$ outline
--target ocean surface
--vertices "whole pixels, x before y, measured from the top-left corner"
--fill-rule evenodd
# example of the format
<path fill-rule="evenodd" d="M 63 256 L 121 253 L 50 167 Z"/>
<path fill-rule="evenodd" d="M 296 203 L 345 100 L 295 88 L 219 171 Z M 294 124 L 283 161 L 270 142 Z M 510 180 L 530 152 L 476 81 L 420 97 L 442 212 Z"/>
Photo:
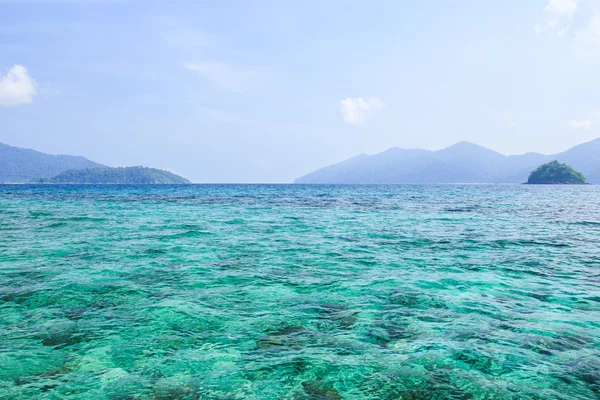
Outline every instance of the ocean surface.
<path fill-rule="evenodd" d="M 0 185 L 0 399 L 553 399 L 600 399 L 600 186 L 450 185 L 349 186 L 253 185 L 119 186 L 56 186 Z"/>

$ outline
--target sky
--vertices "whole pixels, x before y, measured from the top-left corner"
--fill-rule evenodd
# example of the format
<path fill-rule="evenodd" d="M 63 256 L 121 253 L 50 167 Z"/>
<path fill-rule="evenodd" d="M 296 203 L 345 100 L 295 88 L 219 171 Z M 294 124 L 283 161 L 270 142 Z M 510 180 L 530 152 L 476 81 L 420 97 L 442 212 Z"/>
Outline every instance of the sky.
<path fill-rule="evenodd" d="M 201 183 L 284 183 L 326 165 L 360 154 L 374 154 L 391 147 L 440 149 L 461 141 L 470 141 L 506 154 L 533 152 L 552 154 L 600 136 L 600 0 L 440 0 L 302 1 L 166 0 L 0 0 L 0 142 L 50 153 L 80 155 L 110 166 L 144 165 L 169 170 Z"/>

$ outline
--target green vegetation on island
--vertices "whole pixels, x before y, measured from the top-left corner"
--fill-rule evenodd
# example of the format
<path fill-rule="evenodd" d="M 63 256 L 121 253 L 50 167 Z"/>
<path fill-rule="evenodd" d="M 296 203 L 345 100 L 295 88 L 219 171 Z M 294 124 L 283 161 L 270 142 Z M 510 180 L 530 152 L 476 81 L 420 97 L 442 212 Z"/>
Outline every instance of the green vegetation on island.
<path fill-rule="evenodd" d="M 167 171 L 146 167 L 136 166 L 135 167 L 103 168 L 94 168 L 71 170 L 61 173 L 51 178 L 39 178 L 32 181 L 34 183 L 63 184 L 188 184 L 192 182 L 182 177 Z"/>
<path fill-rule="evenodd" d="M 575 170 L 567 164 L 560 163 L 557 161 L 552 161 L 552 162 L 542 165 L 533 171 L 530 175 L 527 184 L 585 184 L 586 180 L 583 174 Z"/>

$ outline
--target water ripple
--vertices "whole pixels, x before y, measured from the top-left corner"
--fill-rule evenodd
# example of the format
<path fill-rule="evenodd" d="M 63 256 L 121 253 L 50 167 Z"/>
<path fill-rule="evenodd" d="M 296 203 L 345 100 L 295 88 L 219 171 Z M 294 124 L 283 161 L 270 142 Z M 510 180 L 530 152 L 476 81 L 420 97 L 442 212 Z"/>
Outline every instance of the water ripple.
<path fill-rule="evenodd" d="M 595 186 L 530 187 L 517 185 L 345 186 L 223 185 L 157 186 L 21 186 L 0 185 L 0 398 L 85 399 L 600 399 L 600 189 Z"/>

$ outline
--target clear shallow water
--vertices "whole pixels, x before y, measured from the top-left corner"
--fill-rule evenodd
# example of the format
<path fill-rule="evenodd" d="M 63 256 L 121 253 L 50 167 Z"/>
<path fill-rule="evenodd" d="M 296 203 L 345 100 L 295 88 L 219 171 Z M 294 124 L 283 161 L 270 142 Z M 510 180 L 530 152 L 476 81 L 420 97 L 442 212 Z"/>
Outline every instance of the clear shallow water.
<path fill-rule="evenodd" d="M 595 399 L 600 397 L 600 186 L 166 186 L 0 186 L 0 399 Z"/>

